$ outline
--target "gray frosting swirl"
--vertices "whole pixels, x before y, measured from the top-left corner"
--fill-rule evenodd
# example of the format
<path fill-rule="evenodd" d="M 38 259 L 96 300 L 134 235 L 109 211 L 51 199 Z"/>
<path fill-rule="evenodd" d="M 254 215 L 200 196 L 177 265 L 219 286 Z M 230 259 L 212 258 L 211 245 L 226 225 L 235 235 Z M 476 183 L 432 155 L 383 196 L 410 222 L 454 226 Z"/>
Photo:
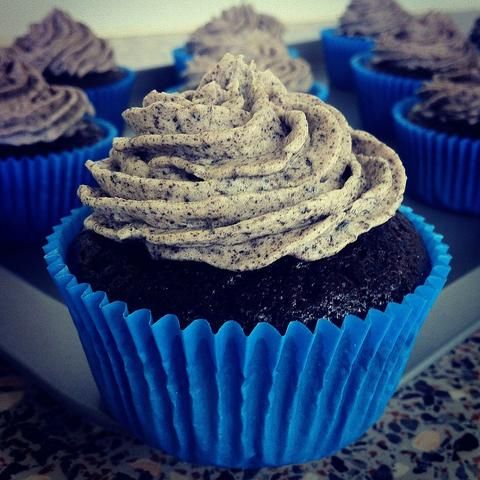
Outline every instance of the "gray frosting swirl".
<path fill-rule="evenodd" d="M 313 84 L 313 77 L 310 66 L 307 62 L 300 58 L 294 59 L 290 57 L 287 48 L 281 39 L 272 36 L 266 32 L 257 30 L 255 31 L 242 32 L 236 35 L 226 34 L 215 47 L 210 49 L 208 54 L 197 55 L 188 63 L 186 75 L 187 88 L 195 88 L 199 83 L 201 79 L 226 53 L 241 54 L 249 61 L 253 60 L 261 71 L 270 69 L 290 91 L 308 92 Z"/>
<path fill-rule="evenodd" d="M 469 133 L 472 129 L 480 134 L 480 70 L 476 69 L 449 75 L 436 75 L 430 82 L 425 82 L 417 93 L 421 101 L 412 107 L 411 114 L 414 119 L 422 121 L 427 124 L 432 122 L 449 127 L 458 127 L 459 132 Z"/>
<path fill-rule="evenodd" d="M 235 36 L 241 33 L 257 31 L 263 31 L 276 38 L 281 39 L 285 29 L 283 25 L 272 16 L 264 14 L 257 13 L 251 5 L 235 6 L 223 11 L 220 16 L 213 19 L 193 32 L 187 44 L 187 48 L 193 55 L 212 55 L 216 50 L 221 42 L 230 36 Z"/>
<path fill-rule="evenodd" d="M 90 73 L 105 73 L 116 68 L 113 51 L 106 40 L 96 37 L 92 31 L 84 24 L 76 21 L 65 12 L 56 8 L 51 11 L 43 20 L 30 26 L 27 34 L 15 40 L 13 47 L 24 62 L 36 68 L 42 72 L 47 72 L 56 76 L 64 74 L 81 78 Z"/>
<path fill-rule="evenodd" d="M 131 138 L 116 138 L 108 159 L 86 163 L 100 187 L 80 186 L 80 200 L 94 211 L 85 221 L 85 227 L 113 240 L 142 239 L 154 258 L 201 261 L 220 268 L 236 271 L 258 269 L 288 255 L 311 261 L 335 254 L 363 233 L 385 222 L 394 215 L 402 200 L 406 179 L 403 166 L 395 152 L 366 132 L 352 130 L 341 113 L 331 106 L 308 94 L 290 93 L 270 71 L 259 72 L 253 62 L 247 65 L 242 58 L 227 54 L 202 80 L 197 89 L 178 94 L 151 92 L 144 99 L 143 106 L 126 110 L 123 117 L 136 134 Z"/>
<path fill-rule="evenodd" d="M 338 31 L 340 35 L 351 36 L 370 37 L 375 38 L 382 34 L 397 31 L 411 21 L 413 17 L 406 11 L 394 0 L 352 0 L 349 4 L 346 10 L 340 18 L 339 22 Z"/>
<path fill-rule="evenodd" d="M 393 34 L 382 35 L 376 42 L 374 56 L 371 63 L 379 68 L 411 75 L 428 78 L 436 73 L 448 73 L 471 68 L 478 64 L 479 56 L 474 47 L 449 16 L 436 12 L 431 12 L 423 16 L 416 18 L 400 30 Z"/>
<path fill-rule="evenodd" d="M 45 81 L 40 72 L 22 63 L 10 50 L 0 50 L 0 144 L 17 146 L 42 142 L 51 142 L 64 135 L 72 135 L 81 125 L 85 114 L 93 115 L 94 110 L 85 93 L 79 89 L 73 87 L 57 86 L 51 86 Z"/>

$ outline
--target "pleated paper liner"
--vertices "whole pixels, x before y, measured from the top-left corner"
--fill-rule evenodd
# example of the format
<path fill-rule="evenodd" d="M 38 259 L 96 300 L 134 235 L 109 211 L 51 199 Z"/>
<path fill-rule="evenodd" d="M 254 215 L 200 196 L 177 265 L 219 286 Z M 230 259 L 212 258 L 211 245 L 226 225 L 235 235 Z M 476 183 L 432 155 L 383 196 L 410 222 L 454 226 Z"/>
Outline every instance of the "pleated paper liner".
<path fill-rule="evenodd" d="M 186 71 L 188 62 L 192 59 L 193 55 L 187 51 L 186 46 L 175 48 L 172 52 L 174 62 L 174 66 L 176 71 L 179 75 L 183 75 Z M 293 47 L 288 47 L 288 53 L 291 58 L 299 58 L 300 54 L 297 48 Z"/>
<path fill-rule="evenodd" d="M 394 125 L 392 111 L 394 104 L 400 100 L 415 94 L 422 84 L 422 80 L 395 75 L 377 71 L 370 67 L 371 52 L 354 56 L 351 60 L 355 81 L 355 86 L 358 99 L 362 128 L 373 134 L 384 141 L 391 141 L 394 137 Z"/>
<path fill-rule="evenodd" d="M 318 81 L 314 81 L 310 90 L 308 93 L 315 96 L 323 101 L 327 101 L 329 94 L 329 90 L 328 86 Z M 185 90 L 185 83 L 179 83 L 181 84 L 174 85 L 164 90 L 168 93 L 176 93 Z"/>
<path fill-rule="evenodd" d="M 398 149 L 408 175 L 407 189 L 411 195 L 433 206 L 445 208 L 453 211 L 474 214 L 480 214 L 480 140 L 441 132 L 418 125 L 408 119 L 407 115 L 413 105 L 419 101 L 415 96 L 397 103 L 393 110 L 396 138 Z"/>
<path fill-rule="evenodd" d="M 366 37 L 349 37 L 337 34 L 335 28 L 327 28 L 320 31 L 324 59 L 331 86 L 343 90 L 355 90 L 355 83 L 350 60 L 354 55 L 371 51 L 375 42 L 371 39 Z"/>
<path fill-rule="evenodd" d="M 239 322 L 228 321 L 214 334 L 207 320 L 197 320 L 184 329 L 180 328 L 177 316 L 170 314 L 156 320 L 146 308 L 129 313 L 127 304 L 120 301 L 110 302 L 105 292 L 93 291 L 90 285 L 79 282 L 69 271 L 65 261 L 69 245 L 82 229 L 83 221 L 90 211 L 85 208 L 75 210 L 56 227 L 44 249 L 48 269 L 69 308 L 97 384 L 109 411 L 130 432 L 155 447 L 190 462 L 232 467 L 253 468 L 307 462 L 330 454 L 356 440 L 378 419 L 397 386 L 419 329 L 445 282 L 449 271 L 450 256 L 441 236 L 409 208 L 403 206 L 401 211 L 410 219 L 426 245 L 433 267 L 426 281 L 400 303 L 390 303 L 383 312 L 371 308 L 365 320 L 347 315 L 341 329 L 324 319 L 318 321 L 314 334 L 300 322 L 291 322 L 283 337 L 271 324 L 259 323 L 250 335 L 245 335 Z"/>
<path fill-rule="evenodd" d="M 116 82 L 108 85 L 104 85 L 85 89 L 87 95 L 95 108 L 97 117 L 104 119 L 114 124 L 121 134 L 125 125 L 122 117 L 122 113 L 128 106 L 136 76 L 136 72 L 122 66 L 121 70 L 125 72 L 125 76 Z"/>
<path fill-rule="evenodd" d="M 30 244 L 41 243 L 45 237 L 58 222 L 74 208 L 80 205 L 76 192 L 80 184 L 96 184 L 84 164 L 88 159 L 97 160 L 107 156 L 112 144 L 113 137 L 117 135 L 116 127 L 101 119 L 93 119 L 104 131 L 104 137 L 93 145 L 53 154 L 18 158 L 12 157 L 0 158 L 0 244 Z"/>

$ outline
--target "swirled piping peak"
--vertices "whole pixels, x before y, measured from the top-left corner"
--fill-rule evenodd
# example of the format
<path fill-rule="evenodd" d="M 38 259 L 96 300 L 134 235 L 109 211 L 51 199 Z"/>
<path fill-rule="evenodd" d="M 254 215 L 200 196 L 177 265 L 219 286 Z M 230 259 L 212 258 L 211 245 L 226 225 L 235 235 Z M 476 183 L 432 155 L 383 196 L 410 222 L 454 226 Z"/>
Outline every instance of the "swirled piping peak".
<path fill-rule="evenodd" d="M 175 94 L 151 92 L 145 97 L 142 107 L 128 109 L 123 116 L 136 135 L 115 140 L 108 159 L 87 163 L 99 187 L 80 186 L 79 193 L 82 202 L 93 209 L 84 226 L 106 237 L 119 241 L 138 239 L 145 243 L 152 257 L 205 262 L 219 268 L 237 271 L 262 268 L 287 255 L 310 261 L 333 255 L 370 229 L 385 222 L 394 215 L 402 200 L 406 179 L 402 163 L 394 151 L 365 132 L 352 130 L 340 112 L 311 95 L 289 92 L 270 71 L 260 72 L 253 63 L 247 64 L 242 57 L 228 54 L 203 77 L 197 89 Z"/>

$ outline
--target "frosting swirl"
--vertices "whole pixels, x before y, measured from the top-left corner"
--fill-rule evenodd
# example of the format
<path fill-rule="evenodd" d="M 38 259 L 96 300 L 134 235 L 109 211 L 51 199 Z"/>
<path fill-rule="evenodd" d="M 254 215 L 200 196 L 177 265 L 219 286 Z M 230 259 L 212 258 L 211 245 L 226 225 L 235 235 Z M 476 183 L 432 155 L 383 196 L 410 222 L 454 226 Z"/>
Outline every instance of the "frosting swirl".
<path fill-rule="evenodd" d="M 222 41 L 228 40 L 229 37 L 244 33 L 259 31 L 265 32 L 276 38 L 281 39 L 285 29 L 283 25 L 272 16 L 264 14 L 257 13 L 251 5 L 235 6 L 223 11 L 220 16 L 214 18 L 203 26 L 194 31 L 187 43 L 187 48 L 193 55 L 212 55 Z"/>
<path fill-rule="evenodd" d="M 199 84 L 201 79 L 226 53 L 241 54 L 249 61 L 253 60 L 261 71 L 270 69 L 290 91 L 306 92 L 310 90 L 313 82 L 313 76 L 309 64 L 302 59 L 293 59 L 289 56 L 287 48 L 280 38 L 276 38 L 265 32 L 257 30 L 249 32 L 243 32 L 233 36 L 229 34 L 225 35 L 214 48 L 210 49 L 209 54 L 197 55 L 189 62 L 186 75 L 187 81 L 187 88 L 194 88 Z"/>
<path fill-rule="evenodd" d="M 23 61 L 41 71 L 57 76 L 64 74 L 81 78 L 90 73 L 104 73 L 115 69 L 114 53 L 106 41 L 95 36 L 91 30 L 84 24 L 76 21 L 65 12 L 56 8 L 51 11 L 41 22 L 30 25 L 28 34 L 16 39 L 13 46 Z"/>
<path fill-rule="evenodd" d="M 430 82 L 425 82 L 417 93 L 421 101 L 413 107 L 410 113 L 412 120 L 425 125 L 434 125 L 442 130 L 455 131 L 459 134 L 480 136 L 480 70 L 472 70 L 467 72 L 460 72 L 456 74 L 447 76 L 443 75 L 436 75 Z"/>
<path fill-rule="evenodd" d="M 133 138 L 116 138 L 108 159 L 86 163 L 100 187 L 80 186 L 80 200 L 94 210 L 85 222 L 85 226 L 106 237 L 117 240 L 142 239 L 154 258 L 201 261 L 220 268 L 237 271 L 259 269 L 288 254 L 309 261 L 333 255 L 362 234 L 392 217 L 402 201 L 406 178 L 402 164 L 395 152 L 365 132 L 351 130 L 342 114 L 331 106 L 308 94 L 290 93 L 272 73 L 258 71 L 253 62 L 249 65 L 239 56 L 226 55 L 202 80 L 197 89 L 178 94 L 169 94 L 153 91 L 146 96 L 142 107 L 125 110 L 123 117 L 136 134 Z"/>
<path fill-rule="evenodd" d="M 338 30 L 340 35 L 351 36 L 371 37 L 375 38 L 384 33 L 395 32 L 411 21 L 413 17 L 402 8 L 398 3 L 393 0 L 352 0 L 343 15 L 340 17 Z"/>
<path fill-rule="evenodd" d="M 455 24 L 449 16 L 435 12 L 431 12 L 412 21 L 402 29 L 393 34 L 380 36 L 377 41 L 372 64 L 377 67 L 385 70 L 409 75 L 429 78 L 436 73 L 448 73 L 471 68 L 478 64 L 478 55 L 473 46 Z"/>
<path fill-rule="evenodd" d="M 64 135 L 72 135 L 81 125 L 81 121 L 85 114 L 93 115 L 94 110 L 85 93 L 77 88 L 61 86 L 51 86 L 46 83 L 40 72 L 24 64 L 11 52 L 7 50 L 0 50 L 0 144 L 17 146 L 42 142 L 51 142 Z"/>

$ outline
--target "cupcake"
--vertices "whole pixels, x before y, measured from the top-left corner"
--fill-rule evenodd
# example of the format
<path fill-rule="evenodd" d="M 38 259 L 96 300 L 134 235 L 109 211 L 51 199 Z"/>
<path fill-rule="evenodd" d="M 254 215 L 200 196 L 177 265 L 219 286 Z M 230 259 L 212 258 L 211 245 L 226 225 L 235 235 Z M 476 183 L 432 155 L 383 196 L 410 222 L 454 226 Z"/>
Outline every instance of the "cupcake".
<path fill-rule="evenodd" d="M 434 206 L 447 208 L 455 211 L 480 214 L 480 69 L 463 71 L 453 75 L 437 75 L 430 81 L 423 84 L 416 97 L 409 98 L 397 103 L 394 109 L 394 115 L 397 144 L 409 176 L 409 194 Z"/>
<path fill-rule="evenodd" d="M 95 108 L 98 116 L 115 124 L 120 131 L 123 127 L 121 113 L 127 107 L 133 86 L 135 76 L 134 72 L 124 67 L 118 67 L 115 62 L 113 51 L 106 40 L 98 38 L 85 24 L 76 21 L 65 12 L 55 7 L 42 21 L 31 25 L 27 34 L 15 40 L 13 47 L 24 63 L 28 64 L 41 71 L 49 83 L 73 86 L 84 89 Z"/>
<path fill-rule="evenodd" d="M 79 205 L 75 194 L 79 184 L 92 181 L 90 175 L 84 168 L 85 159 L 98 159 L 105 155 L 116 132 L 115 128 L 106 122 L 92 118 L 94 109 L 83 91 L 73 87 L 48 85 L 39 71 L 25 65 L 10 51 L 0 49 L 0 226 L 2 233 L 0 243 L 31 243 L 40 241 L 60 218 Z"/>
<path fill-rule="evenodd" d="M 86 163 L 99 186 L 81 186 L 78 193 L 85 208 L 73 211 L 51 235 L 45 248 L 47 265 L 71 312 L 108 411 L 129 431 L 165 451 L 191 462 L 247 468 L 303 462 L 328 455 L 356 439 L 378 418 L 397 385 L 418 329 L 446 279 L 449 258 L 439 236 L 408 208 L 400 207 L 406 179 L 402 164 L 395 152 L 367 133 L 352 130 L 341 113 L 310 94 L 290 93 L 270 71 L 262 72 L 239 56 L 226 55 L 201 81 L 196 90 L 172 95 L 153 91 L 145 97 L 142 107 L 128 109 L 123 115 L 135 136 L 115 139 L 108 159 Z"/>
<path fill-rule="evenodd" d="M 381 36 L 376 43 L 373 54 L 361 54 L 351 59 L 354 71 L 362 124 L 365 129 L 383 139 L 391 139 L 393 135 L 393 120 L 391 113 L 393 105 L 398 101 L 415 93 L 424 81 L 428 80 L 435 74 L 446 74 L 473 67 L 478 64 L 479 54 L 461 31 L 457 27 L 450 17 L 436 12 L 431 12 L 411 22 L 403 29 L 394 34 Z"/>
<path fill-rule="evenodd" d="M 341 17 L 337 28 L 328 28 L 321 31 L 322 46 L 327 70 L 331 85 L 339 89 L 354 90 L 354 80 L 350 64 L 350 60 L 354 55 L 370 51 L 376 38 L 382 34 L 401 30 L 406 24 L 412 20 L 412 16 L 404 10 L 393 0 L 352 0 Z"/>
<path fill-rule="evenodd" d="M 292 57 L 282 39 L 284 26 L 272 17 L 256 13 L 252 7 L 247 5 L 226 10 L 222 14 L 194 32 L 187 44 L 187 50 L 191 56 L 185 64 L 185 69 L 181 72 L 184 80 L 183 84 L 173 87 L 168 91 L 175 91 L 196 88 L 202 78 L 226 53 L 241 54 L 248 60 L 254 60 L 259 69 L 263 70 L 270 69 L 284 84 L 290 91 L 309 92 L 316 95 L 325 100 L 328 94 L 326 86 L 314 81 L 310 65 L 304 59 Z"/>

